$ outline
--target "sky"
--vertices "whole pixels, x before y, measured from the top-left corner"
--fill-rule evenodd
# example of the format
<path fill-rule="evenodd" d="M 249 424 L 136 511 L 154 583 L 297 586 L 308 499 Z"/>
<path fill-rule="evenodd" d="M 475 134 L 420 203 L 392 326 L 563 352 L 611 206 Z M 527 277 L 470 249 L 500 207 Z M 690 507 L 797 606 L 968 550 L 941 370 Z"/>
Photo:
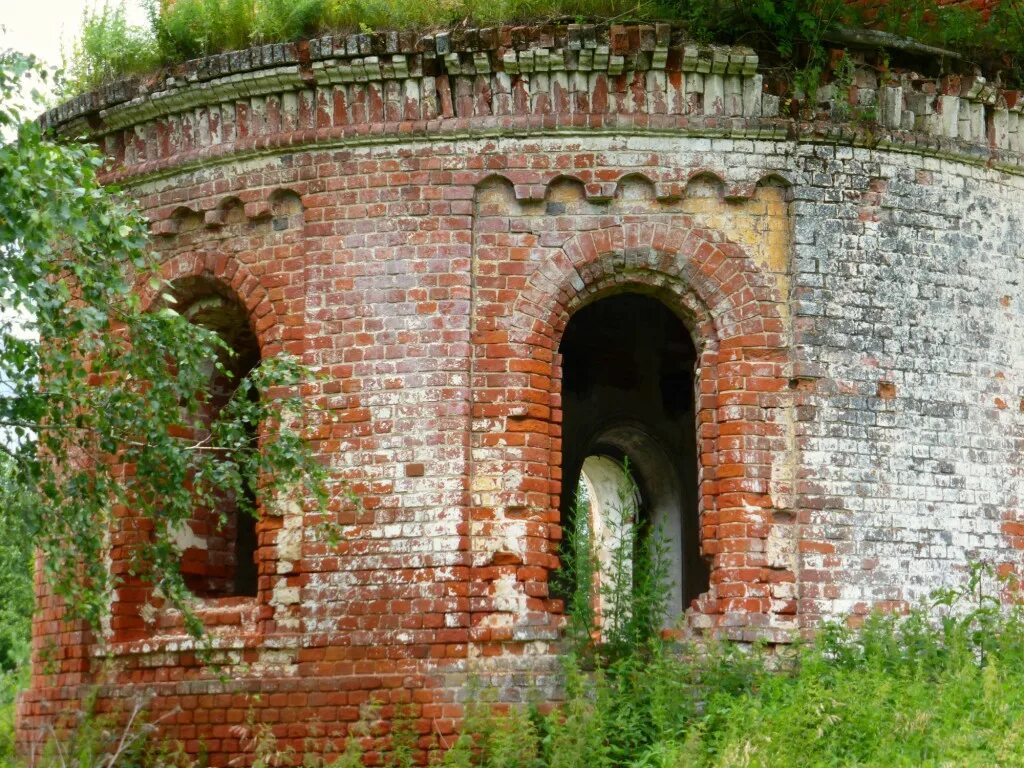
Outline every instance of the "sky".
<path fill-rule="evenodd" d="M 61 42 L 69 50 L 80 25 L 84 9 L 96 7 L 97 3 L 90 0 L 0 0 L 0 26 L 5 27 L 5 33 L 0 36 L 0 49 L 11 48 L 27 53 L 34 53 L 52 67 L 61 64 Z M 146 18 L 140 0 L 126 0 L 125 5 L 130 23 L 144 24 Z M 118 0 L 110 0 L 113 5 Z"/>

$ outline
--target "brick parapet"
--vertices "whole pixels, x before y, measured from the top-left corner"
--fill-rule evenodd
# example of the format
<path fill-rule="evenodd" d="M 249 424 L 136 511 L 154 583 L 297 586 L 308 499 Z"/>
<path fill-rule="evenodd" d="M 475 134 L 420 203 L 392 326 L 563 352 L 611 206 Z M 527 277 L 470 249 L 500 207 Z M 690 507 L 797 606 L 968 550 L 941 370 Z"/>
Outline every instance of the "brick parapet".
<path fill-rule="evenodd" d="M 910 69 L 886 71 L 859 59 L 850 83 L 834 80 L 810 95 L 793 92 L 785 81 L 758 71 L 758 55 L 749 48 L 699 45 L 668 24 L 603 26 L 570 24 L 445 32 L 421 37 L 397 32 L 324 37 L 299 43 L 269 45 L 188 62 L 167 73 L 121 81 L 56 107 L 41 118 L 43 125 L 98 140 L 117 163 L 119 176 L 141 176 L 196 162 L 304 143 L 400 140 L 414 134 L 500 134 L 544 131 L 636 129 L 727 136 L 767 136 L 783 134 L 803 140 L 894 148 L 1016 169 L 1021 165 L 1024 136 L 1020 129 L 1021 93 L 999 87 L 978 74 L 923 75 Z"/>

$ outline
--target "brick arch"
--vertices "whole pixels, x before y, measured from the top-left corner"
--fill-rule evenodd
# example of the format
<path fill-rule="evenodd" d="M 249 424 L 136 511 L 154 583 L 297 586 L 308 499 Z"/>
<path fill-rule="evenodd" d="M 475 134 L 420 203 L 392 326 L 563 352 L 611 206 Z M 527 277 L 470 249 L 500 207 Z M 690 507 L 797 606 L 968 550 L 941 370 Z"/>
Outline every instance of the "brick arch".
<path fill-rule="evenodd" d="M 534 322 L 524 322 L 524 318 L 545 319 L 559 335 L 574 307 L 605 278 L 625 280 L 632 271 L 645 270 L 667 290 L 677 285 L 676 294 L 689 297 L 676 311 L 690 313 L 691 333 L 694 323 L 706 324 L 714 317 L 714 327 L 703 330 L 730 337 L 740 333 L 758 332 L 766 316 L 779 320 L 771 284 L 741 248 L 714 231 L 690 226 L 659 224 L 626 224 L 576 234 L 566 240 L 558 250 L 534 272 L 516 300 L 514 312 L 514 328 L 539 331 Z"/>
<path fill-rule="evenodd" d="M 669 224 L 621 224 L 576 234 L 548 253 L 525 282 L 514 303 L 508 323 L 507 343 L 512 356 L 530 362 L 520 366 L 533 372 L 532 383 L 507 391 L 505 431 L 529 431 L 524 443 L 547 447 L 548 471 L 544 498 L 536 481 L 537 455 L 525 453 L 519 471 L 525 479 L 519 488 L 509 488 L 511 504 L 536 509 L 545 503 L 547 523 L 557 523 L 561 482 L 561 360 L 556 351 L 568 321 L 578 309 L 604 296 L 630 291 L 652 294 L 680 317 L 695 339 L 699 369 L 697 401 L 701 551 L 711 562 L 711 590 L 701 597 L 689 620 L 699 628 L 720 628 L 732 635 L 755 626 L 772 637 L 771 627 L 778 627 L 780 637 L 788 632 L 795 604 L 772 586 L 796 580 L 792 570 L 767 561 L 765 542 L 775 522 L 775 504 L 769 491 L 773 465 L 786 450 L 784 432 L 774 415 L 787 396 L 789 350 L 774 286 L 742 249 L 712 230 L 697 228 L 685 216 Z"/>
<path fill-rule="evenodd" d="M 165 259 L 160 265 L 160 276 L 173 285 L 189 278 L 200 278 L 217 286 L 229 299 L 239 303 L 254 335 L 261 360 L 282 351 L 281 329 L 283 312 L 272 300 L 266 288 L 244 263 L 232 256 L 211 251 L 188 251 Z M 140 607 L 153 597 L 153 587 L 132 572 L 130 561 L 115 558 L 110 565 L 122 581 L 111 604 L 111 640 L 122 649 L 130 648 L 131 644 L 150 640 L 156 628 L 143 620 Z M 249 596 L 214 597 L 197 605 L 198 616 L 212 625 L 236 625 L 250 643 L 254 641 L 252 633 L 257 625 L 257 613 L 266 598 Z M 278 516 L 261 514 L 257 524 L 258 545 L 257 552 L 261 560 L 275 557 L 269 546 L 282 522 Z M 136 280 L 135 288 L 144 311 L 154 307 L 161 301 L 159 290 L 152 287 L 146 278 Z M 161 617 L 158 632 L 173 635 L 185 633 L 181 616 Z M 123 534 L 124 544 L 129 545 L 147 535 L 148 526 L 132 526 L 130 533 Z M 120 517 L 132 517 L 131 509 L 119 508 L 115 514 Z"/>
<path fill-rule="evenodd" d="M 188 252 L 169 258 L 161 264 L 160 271 L 162 278 L 172 283 L 186 278 L 197 277 L 207 278 L 229 289 L 245 309 L 254 332 L 263 358 L 274 355 L 280 351 L 282 346 L 283 310 L 272 301 L 268 291 L 257 276 L 250 271 L 244 263 L 230 256 L 213 252 Z M 141 298 L 143 308 L 149 308 L 158 297 L 158 292 L 151 287 L 145 279 L 136 283 L 136 291 Z"/>

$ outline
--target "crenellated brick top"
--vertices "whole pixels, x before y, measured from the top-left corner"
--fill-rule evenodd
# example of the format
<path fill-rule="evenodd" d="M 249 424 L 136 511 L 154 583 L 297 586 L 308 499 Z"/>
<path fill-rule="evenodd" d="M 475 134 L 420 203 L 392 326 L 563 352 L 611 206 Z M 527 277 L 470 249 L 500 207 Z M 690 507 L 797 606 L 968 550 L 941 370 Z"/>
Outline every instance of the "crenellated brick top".
<path fill-rule="evenodd" d="M 979 75 L 929 75 L 889 68 L 854 50 L 853 78 L 824 85 L 812 98 L 792 92 L 785 78 L 759 71 L 759 58 L 751 48 L 699 45 L 669 23 L 604 26 L 573 24 L 458 30 L 427 35 L 393 32 L 331 36 L 295 43 L 267 45 L 191 61 L 149 79 L 130 78 L 72 100 L 43 115 L 43 124 L 68 134 L 83 134 L 99 140 L 114 160 L 113 178 L 144 176 L 218 158 L 320 141 L 377 141 L 431 134 L 508 134 L 576 130 L 637 130 L 735 136 L 790 137 L 844 144 L 889 146 L 923 154 L 949 156 L 1014 171 L 1022 166 L 1021 94 L 992 84 Z"/>

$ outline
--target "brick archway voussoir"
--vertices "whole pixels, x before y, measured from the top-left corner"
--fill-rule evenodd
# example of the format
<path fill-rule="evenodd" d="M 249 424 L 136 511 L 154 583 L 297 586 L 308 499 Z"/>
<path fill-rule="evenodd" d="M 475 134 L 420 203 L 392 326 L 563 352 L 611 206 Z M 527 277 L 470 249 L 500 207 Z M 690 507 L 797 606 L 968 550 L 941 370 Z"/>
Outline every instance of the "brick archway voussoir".
<path fill-rule="evenodd" d="M 230 289 L 245 308 L 263 356 L 273 355 L 280 348 L 283 324 L 281 320 L 283 313 L 276 308 L 267 290 L 258 277 L 254 274 L 239 260 L 223 254 L 210 252 L 191 252 L 177 255 L 165 261 L 160 267 L 161 276 L 170 283 L 190 277 L 206 277 Z M 153 289 L 145 280 L 139 280 L 135 290 L 141 296 L 143 308 L 148 308 L 158 297 L 158 291 Z"/>
<path fill-rule="evenodd" d="M 526 357 L 545 338 L 544 348 L 553 351 L 574 312 L 597 298 L 630 289 L 652 292 L 681 314 L 698 344 L 701 381 L 696 403 L 701 456 L 699 502 L 701 506 L 703 552 L 712 559 L 712 588 L 699 601 L 698 613 L 711 617 L 712 625 L 724 628 L 746 616 L 752 623 L 765 625 L 778 603 L 772 599 L 772 580 L 789 578 L 773 572 L 763 561 L 763 541 L 772 524 L 773 504 L 766 485 L 775 449 L 746 450 L 762 444 L 765 434 L 777 441 L 769 399 L 784 389 L 785 347 L 778 304 L 769 280 L 743 250 L 712 230 L 645 223 L 629 223 L 576 234 L 550 253 L 528 279 L 513 308 L 511 325 Z M 759 390 L 744 397 L 719 392 L 719 378 L 726 369 L 730 376 L 753 376 L 747 370 L 770 359 L 779 362 L 774 371 L 775 384 L 758 381 Z M 555 403 L 560 393 L 558 357 L 552 360 L 551 393 Z M 560 416 L 554 416 L 550 434 L 560 435 Z"/>

